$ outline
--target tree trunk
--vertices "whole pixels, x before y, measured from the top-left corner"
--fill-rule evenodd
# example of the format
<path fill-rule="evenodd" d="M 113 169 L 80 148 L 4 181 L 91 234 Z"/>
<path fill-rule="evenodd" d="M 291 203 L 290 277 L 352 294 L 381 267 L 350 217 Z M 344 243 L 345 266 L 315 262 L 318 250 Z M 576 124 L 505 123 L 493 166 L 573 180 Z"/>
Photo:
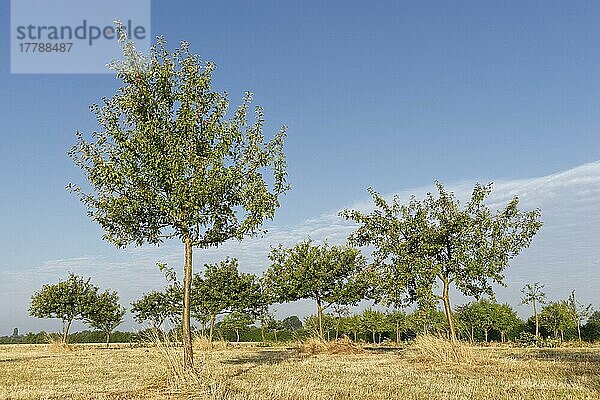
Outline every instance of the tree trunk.
<path fill-rule="evenodd" d="M 450 332 L 449 331 L 451 341 L 456 341 L 456 332 L 454 323 L 452 313 L 449 295 L 449 280 L 446 278 L 442 279 L 443 285 L 443 295 L 442 297 L 444 305 L 444 309 L 446 316 Z"/>
<path fill-rule="evenodd" d="M 183 347 L 184 353 L 184 367 L 189 368 L 193 367 L 193 354 L 191 332 L 190 322 L 191 318 L 191 292 L 192 270 L 192 245 L 190 237 L 188 235 L 185 239 L 185 261 L 183 287 L 183 301 L 182 324 Z"/>
<path fill-rule="evenodd" d="M 471 343 L 474 343 L 474 327 L 475 326 L 471 325 Z"/>
<path fill-rule="evenodd" d="M 535 336 L 538 337 L 539 337 L 539 320 L 537 312 L 537 307 L 535 297 L 533 300 L 534 315 L 535 321 Z"/>
<path fill-rule="evenodd" d="M 274 337 L 276 344 L 278 340 L 277 339 L 277 331 L 275 328 L 274 333 Z"/>
<path fill-rule="evenodd" d="M 357 332 L 355 332 L 357 331 L 353 332 L 354 336 L 354 342 L 357 342 Z"/>
<path fill-rule="evenodd" d="M 579 321 L 577 324 L 578 338 L 579 342 L 581 342 L 582 341 L 581 336 L 581 331 Z"/>
<path fill-rule="evenodd" d="M 399 339 L 400 336 L 399 331 L 399 323 L 397 320 L 396 325 L 396 344 L 398 344 L 400 340 Z"/>
<path fill-rule="evenodd" d="M 68 342 L 68 334 L 70 326 L 72 322 L 72 319 L 66 322 L 66 324 L 63 329 L 63 333 L 62 342 L 63 344 L 67 344 Z"/>
<path fill-rule="evenodd" d="M 372 338 L 374 345 L 376 342 L 376 333 L 373 329 L 372 334 Z"/>
<path fill-rule="evenodd" d="M 216 317 L 217 316 L 211 316 L 210 318 L 209 335 L 209 343 L 212 343 L 214 329 L 214 325 Z"/>
<path fill-rule="evenodd" d="M 485 329 L 485 341 L 487 344 L 488 340 L 488 334 L 489 330 L 487 329 Z"/>
<path fill-rule="evenodd" d="M 239 343 L 240 339 L 239 330 L 237 329 L 235 330 L 236 334 L 236 338 L 237 340 L 235 341 Z"/>
<path fill-rule="evenodd" d="M 322 306 L 320 298 L 318 298 L 316 299 L 317 307 L 318 320 L 319 330 L 319 335 L 321 339 L 324 339 L 323 325 L 322 322 Z"/>
<path fill-rule="evenodd" d="M 106 335 L 106 348 L 109 348 L 110 338 L 110 332 L 107 332 Z"/>
<path fill-rule="evenodd" d="M 264 327 L 261 326 L 261 336 L 263 344 L 266 342 L 265 337 L 264 331 Z"/>

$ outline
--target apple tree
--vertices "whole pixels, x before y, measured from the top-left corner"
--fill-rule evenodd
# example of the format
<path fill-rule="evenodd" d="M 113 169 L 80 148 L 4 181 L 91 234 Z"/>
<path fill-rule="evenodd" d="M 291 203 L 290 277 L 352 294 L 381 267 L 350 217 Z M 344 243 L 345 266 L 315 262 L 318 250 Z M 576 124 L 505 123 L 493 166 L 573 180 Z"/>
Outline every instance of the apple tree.
<path fill-rule="evenodd" d="M 31 304 L 29 310 L 30 315 L 39 318 L 56 318 L 61 319 L 63 324 L 62 343 L 66 344 L 68 341 L 68 335 L 71 324 L 75 320 L 84 320 L 93 313 L 95 303 L 97 299 L 98 288 L 90 282 L 91 278 L 86 279 L 70 272 L 69 278 L 64 281 L 60 281 L 55 284 L 49 284 L 43 285 L 41 289 L 33 294 L 31 298 Z"/>
<path fill-rule="evenodd" d="M 92 327 L 106 333 L 106 346 L 109 347 L 110 339 L 110 335 L 115 328 L 123 322 L 123 317 L 126 311 L 119 303 L 119 297 L 116 291 L 106 291 L 98 294 L 85 318 L 85 322 Z"/>
<path fill-rule="evenodd" d="M 346 246 L 316 245 L 310 240 L 300 242 L 291 248 L 285 248 L 281 245 L 272 249 L 269 257 L 272 263 L 266 272 L 263 279 L 266 293 L 273 301 L 281 303 L 305 299 L 310 299 L 316 301 L 319 336 L 324 337 L 323 322 L 323 311 L 333 305 L 354 305 L 364 298 L 367 287 L 367 281 L 363 275 L 366 262 L 359 250 Z"/>
<path fill-rule="evenodd" d="M 109 64 L 122 84 L 112 97 L 104 97 L 101 102 L 90 107 L 100 127 L 89 135 L 77 132 L 77 141 L 69 153 L 75 164 L 83 170 L 89 185 L 68 185 L 87 207 L 90 218 L 100 224 L 104 231 L 103 239 L 119 247 L 148 244 L 158 245 L 173 237 L 182 243 L 184 260 L 182 315 L 184 365 L 193 366 L 193 358 L 190 326 L 193 249 L 215 247 L 230 239 L 242 239 L 257 232 L 265 220 L 273 218 L 281 195 L 288 190 L 285 158 L 283 148 L 286 131 L 285 126 L 267 142 L 263 134 L 265 119 L 262 109 L 255 106 L 253 122 L 249 120 L 252 95 L 247 92 L 240 106 L 231 112 L 227 95 L 212 88 L 213 63 L 205 62 L 191 52 L 189 43 L 182 41 L 179 49 L 169 51 L 163 38 L 159 37 L 147 55 L 140 53 L 119 24 L 117 28 L 124 59 Z"/>
<path fill-rule="evenodd" d="M 352 244 L 360 246 L 371 246 L 373 250 L 374 266 L 378 273 L 377 283 L 379 300 L 383 303 L 400 306 L 415 302 L 421 307 L 434 308 L 438 301 L 442 301 L 452 340 L 456 340 L 456 331 L 453 318 L 449 291 L 453 286 L 464 295 L 478 297 L 484 294 L 493 297 L 492 283 L 503 284 L 503 272 L 511 260 L 530 244 L 533 237 L 541 226 L 539 210 L 519 211 L 519 198 L 513 197 L 505 206 L 494 212 L 484 202 L 491 192 L 491 185 L 475 185 L 470 198 L 463 208 L 452 192 L 448 192 L 441 183 L 437 182 L 437 196 L 429 192 L 423 200 L 418 200 L 413 196 L 407 204 L 402 204 L 398 196 L 394 196 L 391 204 L 378 193 L 369 188 L 375 204 L 375 210 L 369 213 L 353 210 L 341 211 L 342 216 L 359 224 L 359 228 L 349 238 Z"/>

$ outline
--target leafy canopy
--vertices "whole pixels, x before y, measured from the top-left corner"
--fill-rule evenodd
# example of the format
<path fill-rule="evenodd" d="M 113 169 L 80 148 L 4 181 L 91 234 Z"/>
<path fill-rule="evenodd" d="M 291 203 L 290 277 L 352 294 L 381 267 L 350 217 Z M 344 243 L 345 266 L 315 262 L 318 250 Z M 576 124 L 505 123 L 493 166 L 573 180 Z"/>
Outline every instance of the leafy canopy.
<path fill-rule="evenodd" d="M 100 128 L 88 138 L 78 131 L 77 140 L 69 155 L 87 176 L 91 190 L 86 193 L 80 185 L 68 185 L 87 206 L 90 217 L 101 225 L 105 232 L 104 239 L 118 246 L 148 243 L 157 244 L 169 237 L 188 238 L 193 246 L 206 247 L 220 244 L 230 238 L 241 238 L 256 231 L 265 219 L 270 219 L 279 205 L 278 196 L 287 190 L 285 158 L 283 152 L 285 126 L 270 141 L 265 142 L 262 132 L 265 121 L 262 109 L 255 106 L 253 123 L 247 121 L 252 95 L 247 92 L 241 104 L 230 116 L 227 94 L 213 91 L 211 82 L 214 64 L 201 61 L 197 55 L 191 53 L 187 42 L 182 42 L 180 48 L 170 53 L 165 46 L 165 41 L 159 37 L 147 56 L 139 54 L 120 28 L 124 59 L 110 64 L 123 84 L 111 98 L 102 98 L 102 103 L 92 105 L 91 110 L 96 116 Z M 270 179 L 263 178 L 271 171 Z"/>
<path fill-rule="evenodd" d="M 86 279 L 70 272 L 69 278 L 65 281 L 61 281 L 55 284 L 47 284 L 33 294 L 31 298 L 31 304 L 29 310 L 30 315 L 39 318 L 59 318 L 65 323 L 75 320 L 83 320 L 92 314 L 97 297 L 98 288 L 90 282 L 91 278 Z"/>
<path fill-rule="evenodd" d="M 193 280 L 191 298 L 192 313 L 196 316 L 213 318 L 219 315 L 234 312 L 256 316 L 260 314 L 265 306 L 262 290 L 256 275 L 239 272 L 237 259 L 231 258 L 216 264 L 207 264 L 202 275 L 195 274 Z"/>
<path fill-rule="evenodd" d="M 554 333 L 554 337 L 558 339 L 558 332 L 563 332 L 568 329 L 573 328 L 575 324 L 574 317 L 572 310 L 569 306 L 568 302 L 564 300 L 561 301 L 551 302 L 544 306 L 540 315 L 540 324 Z"/>
<path fill-rule="evenodd" d="M 293 247 L 287 249 L 280 245 L 272 249 L 269 257 L 272 263 L 266 272 L 264 278 L 265 291 L 271 296 L 273 301 L 281 303 L 303 299 L 312 299 L 323 303 L 324 308 L 334 304 L 344 305 L 355 304 L 363 298 L 366 288 L 366 282 L 362 274 L 366 263 L 359 250 L 346 246 L 314 245 L 310 239 L 297 244 Z"/>
<path fill-rule="evenodd" d="M 162 325 L 165 320 L 172 315 L 173 305 L 173 300 L 163 292 L 153 291 L 147 293 L 141 298 L 131 303 L 132 307 L 131 312 L 135 321 L 141 324 L 147 322 L 151 323 L 154 328 L 157 328 Z"/>
<path fill-rule="evenodd" d="M 441 183 L 437 182 L 438 197 L 430 193 L 421 201 L 413 196 L 407 204 L 402 204 L 396 195 L 389 204 L 379 193 L 369 189 L 377 209 L 368 214 L 353 210 L 346 210 L 340 213 L 345 218 L 356 222 L 361 225 L 350 237 L 351 243 L 361 246 L 373 246 L 374 263 L 378 272 L 378 300 L 383 303 L 401 306 L 416 301 L 422 306 L 433 307 L 436 301 L 442 297 L 433 292 L 440 282 L 448 286 L 453 283 L 465 295 L 478 297 L 484 294 L 493 296 L 492 283 L 503 284 L 503 272 L 511 259 L 531 243 L 532 238 L 541 226 L 539 209 L 521 213 L 518 208 L 519 201 L 516 196 L 504 208 L 494 212 L 483 203 L 491 192 L 491 185 L 476 185 L 468 202 L 462 207 L 452 192 L 448 192 Z"/>
<path fill-rule="evenodd" d="M 493 301 L 486 299 L 481 299 L 475 302 L 468 303 L 457 308 L 459 322 L 467 331 L 472 327 L 477 329 L 484 333 L 488 332 L 493 329 L 503 334 L 508 332 L 519 326 L 521 322 L 516 313 L 508 304 L 499 304 Z"/>
<path fill-rule="evenodd" d="M 281 322 L 283 329 L 286 329 L 291 331 L 295 331 L 303 328 L 302 321 L 295 315 L 294 315 L 284 318 Z"/>
<path fill-rule="evenodd" d="M 222 321 L 218 325 L 219 330 L 226 335 L 231 332 L 235 332 L 237 337 L 237 341 L 239 341 L 239 333 L 249 330 L 249 326 L 254 322 L 254 318 L 247 314 L 238 312 L 232 312 L 224 317 Z"/>
<path fill-rule="evenodd" d="M 119 325 L 123 322 L 123 317 L 126 311 L 119 303 L 119 297 L 116 291 L 106 291 L 99 294 L 90 308 L 90 311 L 84 320 L 92 327 L 102 331 L 108 335 Z"/>
<path fill-rule="evenodd" d="M 521 304 L 533 304 L 531 303 L 543 304 L 545 303 L 546 295 L 543 290 L 545 285 L 538 283 L 540 282 L 536 282 L 532 284 L 526 284 L 521 290 L 523 296 L 521 300 Z"/>

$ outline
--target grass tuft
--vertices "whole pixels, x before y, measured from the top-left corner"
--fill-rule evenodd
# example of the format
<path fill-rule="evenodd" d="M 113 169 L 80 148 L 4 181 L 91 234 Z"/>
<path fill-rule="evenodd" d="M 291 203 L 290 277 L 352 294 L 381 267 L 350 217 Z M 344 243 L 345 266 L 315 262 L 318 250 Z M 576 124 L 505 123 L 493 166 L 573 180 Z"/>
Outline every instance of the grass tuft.
<path fill-rule="evenodd" d="M 482 356 L 482 352 L 463 342 L 457 341 L 453 341 L 430 335 L 421 335 L 415 339 L 408 349 L 407 356 L 412 361 L 421 363 L 426 362 L 441 364 L 465 364 L 470 365 L 474 364 L 489 363 L 491 360 Z"/>
<path fill-rule="evenodd" d="M 212 342 L 205 336 L 195 336 L 193 339 L 193 345 L 194 349 L 205 351 L 206 350 L 226 350 L 229 346 L 228 342 L 221 340 L 213 340 Z"/>
<path fill-rule="evenodd" d="M 194 355 L 195 361 L 193 368 L 185 368 L 183 360 L 183 350 L 180 343 L 171 341 L 168 336 L 162 337 L 154 336 L 153 343 L 160 353 L 166 368 L 167 373 L 165 386 L 168 393 L 181 396 L 207 399 L 230 398 L 224 395 L 228 390 L 220 378 L 224 375 L 223 369 L 218 362 L 214 361 L 211 352 L 215 350 L 223 350 L 228 348 L 227 342 L 221 340 L 210 342 L 207 337 L 199 336 L 193 338 Z"/>
<path fill-rule="evenodd" d="M 54 353 L 59 353 L 70 352 L 75 350 L 75 346 L 62 342 L 62 338 L 59 336 L 48 334 L 46 334 L 45 339 L 48 344 L 48 350 Z"/>
<path fill-rule="evenodd" d="M 364 352 L 362 348 L 353 342 L 349 338 L 345 337 L 334 341 L 325 341 L 319 338 L 310 338 L 300 343 L 296 346 L 296 350 L 300 353 L 313 355 L 320 354 L 358 354 Z"/>

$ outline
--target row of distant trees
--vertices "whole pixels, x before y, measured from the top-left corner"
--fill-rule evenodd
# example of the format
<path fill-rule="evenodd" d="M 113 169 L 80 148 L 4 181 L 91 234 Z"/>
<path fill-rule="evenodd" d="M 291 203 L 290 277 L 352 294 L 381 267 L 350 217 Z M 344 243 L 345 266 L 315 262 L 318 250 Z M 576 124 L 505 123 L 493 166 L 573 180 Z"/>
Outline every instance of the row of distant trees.
<path fill-rule="evenodd" d="M 385 312 L 368 308 L 360 314 L 348 315 L 348 309 L 342 309 L 340 313 L 324 313 L 322 321 L 326 339 L 331 340 L 345 336 L 355 341 L 359 341 L 375 343 L 410 340 L 420 333 L 426 333 L 447 336 L 449 331 L 444 313 L 440 311 L 434 311 L 425 316 L 419 311 L 407 313 L 401 311 Z M 529 335 L 534 336 L 535 328 L 533 318 L 524 321 L 519 318 L 511 307 L 505 304 L 498 304 L 485 299 L 462 306 L 458 309 L 456 323 L 458 334 L 461 339 L 476 342 L 507 341 L 520 342 Z M 319 327 L 317 315 L 311 315 L 304 320 L 304 324 L 294 328 L 289 327 L 289 318 L 266 325 L 252 326 L 249 317 L 234 313 L 226 317 L 217 326 L 218 333 L 225 339 L 235 341 L 264 341 L 265 336 L 272 341 L 278 338 L 286 340 L 318 335 Z M 554 313 L 555 309 L 553 303 L 544 307 L 541 316 L 541 336 L 554 338 L 560 340 L 578 340 L 594 341 L 600 339 L 600 312 L 593 312 L 579 330 L 572 319 L 562 320 L 562 334 L 555 334 L 556 325 Z"/>
<path fill-rule="evenodd" d="M 513 340 L 522 332 L 563 340 L 573 338 L 582 339 L 593 340 L 600 338 L 595 332 L 600 313 L 593 313 L 591 305 L 584 306 L 576 301 L 574 290 L 568 299 L 548 303 L 542 298 L 537 300 L 542 311 L 523 322 L 511 306 L 484 298 L 455 308 L 455 324 L 459 338 L 470 341 Z M 418 309 L 411 313 L 397 311 L 385 313 L 379 310 L 369 309 L 360 314 L 350 315 L 349 307 L 333 304 L 331 312 L 309 316 L 304 320 L 304 330 L 308 335 L 331 339 L 345 335 L 353 339 L 380 342 L 382 337 L 398 341 L 413 337 L 421 333 L 429 333 L 449 337 L 450 331 L 445 313 L 434 309 Z M 193 314 L 201 323 L 198 331 L 212 340 L 213 335 L 212 322 L 208 329 L 205 321 L 214 321 L 215 315 L 225 315 L 216 326 L 220 335 L 233 340 L 240 340 L 240 334 L 253 330 L 252 325 L 260 327 L 263 342 L 265 332 L 274 333 L 276 341 L 278 330 L 286 330 L 287 320 L 279 321 L 270 313 L 263 308 L 254 308 L 247 304 L 245 308 L 236 307 L 235 299 L 228 304 L 228 297 L 217 296 L 210 301 L 214 311 L 213 317 L 200 314 Z M 164 293 L 152 292 L 133 303 L 134 318 L 141 323 L 151 322 L 156 329 L 167 319 L 174 326 L 178 325 L 179 307 L 173 300 L 171 288 Z M 236 275 L 232 274 L 221 282 L 228 286 L 236 281 Z M 260 294 L 257 290 L 252 297 L 260 300 Z M 522 303 L 529 303 L 528 296 L 523 296 Z M 211 286 L 218 293 L 219 285 Z M 215 302 L 216 298 L 221 298 L 220 305 Z M 528 284 L 522 291 L 527 292 Z"/>
<path fill-rule="evenodd" d="M 0 344 L 47 344 L 51 341 L 60 342 L 62 339 L 62 333 L 58 333 L 42 331 L 37 333 L 30 332 L 20 335 L 0 336 Z M 98 330 L 84 330 L 71 333 L 68 336 L 68 343 L 93 343 L 106 344 L 106 333 Z M 116 330 L 110 333 L 110 343 L 137 343 L 146 340 L 143 332 L 125 332 Z"/>
<path fill-rule="evenodd" d="M 371 308 L 358 315 L 350 315 L 348 304 L 354 304 L 365 297 L 371 288 L 368 283 L 373 277 L 360 268 L 363 261 L 359 253 L 350 248 L 313 244 L 308 240 L 290 249 L 274 248 L 271 255 L 273 265 L 262 278 L 238 271 L 237 259 L 228 259 L 218 264 L 206 265 L 203 274 L 195 274 L 191 293 L 192 301 L 192 316 L 198 322 L 197 332 L 212 341 L 216 330 L 219 336 L 238 341 L 243 336 L 255 339 L 258 331 L 262 341 L 284 339 L 304 337 L 310 335 L 330 339 L 345 335 L 355 340 L 362 340 L 376 343 L 386 339 L 398 341 L 413 337 L 420 333 L 430 333 L 450 337 L 451 331 L 446 314 L 434 308 L 418 308 L 410 314 L 400 310 L 386 313 Z M 562 340 L 575 338 L 597 340 L 599 313 L 592 314 L 592 305 L 583 305 L 576 300 L 574 291 L 564 300 L 547 302 L 543 286 L 536 282 L 523 287 L 522 304 L 533 304 L 534 315 L 527 322 L 521 321 L 511 306 L 486 299 L 482 299 L 457 307 L 454 311 L 454 325 L 459 338 L 472 341 L 513 340 L 523 331 Z M 103 333 L 108 345 L 113 330 L 122 323 L 126 309 L 119 305 L 117 292 L 108 290 L 101 292 L 90 280 L 71 274 L 68 279 L 53 285 L 45 285 L 32 296 L 30 314 L 42 318 L 60 318 L 63 323 L 62 342 L 68 342 L 70 325 L 75 320 L 80 320 Z M 181 286 L 172 270 L 161 265 L 169 282 L 164 291 L 151 291 L 132 303 L 131 311 L 135 320 L 150 327 L 155 331 L 162 330 L 167 320 L 174 329 L 181 324 Z M 317 302 L 317 314 L 305 319 L 304 324 L 294 316 L 280 322 L 269 310 L 269 305 L 285 295 L 292 299 L 311 298 Z M 313 271 L 300 268 L 289 268 L 295 275 L 281 273 L 288 258 L 298 260 Z M 342 280 L 333 279 L 337 273 L 343 276 Z"/>
<path fill-rule="evenodd" d="M 235 311 L 227 315 L 213 326 L 217 336 L 222 339 L 233 341 L 286 341 L 300 339 L 311 336 L 318 336 L 322 327 L 325 339 L 332 340 L 345 336 L 355 341 L 378 343 L 392 340 L 397 342 L 410 339 L 421 333 L 426 333 L 447 336 L 449 332 L 444 312 L 438 311 L 423 313 L 420 309 L 409 313 L 398 310 L 387 312 L 372 309 L 368 309 L 359 314 L 351 315 L 348 307 L 334 306 L 330 313 L 323 313 L 321 325 L 316 314 L 305 318 L 303 323 L 296 315 L 279 320 L 269 313 L 257 319 L 246 313 Z M 531 316 L 527 321 L 522 321 L 508 304 L 501 304 L 485 299 L 456 307 L 456 326 L 460 339 L 474 342 L 505 341 L 519 341 L 528 334 L 533 336 L 536 331 L 535 317 Z M 593 341 L 600 339 L 600 311 L 592 312 L 583 321 L 573 307 L 574 293 L 568 299 L 544 304 L 539 315 L 539 329 L 541 337 L 552 337 L 561 341 L 575 339 Z M 49 337 L 64 338 L 64 335 L 42 333 L 30 333 L 20 336 L 0 337 L 0 343 L 46 343 Z M 78 332 L 67 336 L 70 343 L 95 343 L 106 340 L 106 330 Z M 126 332 L 110 332 L 110 340 L 114 342 L 142 342 L 148 338 L 143 331 L 138 333 Z M 207 335 L 206 326 L 200 326 L 197 330 L 198 335 Z M 177 325 L 170 332 L 177 335 Z M 150 330 L 160 329 L 157 325 Z M 141 318 L 141 314 L 136 314 L 137 319 Z"/>

